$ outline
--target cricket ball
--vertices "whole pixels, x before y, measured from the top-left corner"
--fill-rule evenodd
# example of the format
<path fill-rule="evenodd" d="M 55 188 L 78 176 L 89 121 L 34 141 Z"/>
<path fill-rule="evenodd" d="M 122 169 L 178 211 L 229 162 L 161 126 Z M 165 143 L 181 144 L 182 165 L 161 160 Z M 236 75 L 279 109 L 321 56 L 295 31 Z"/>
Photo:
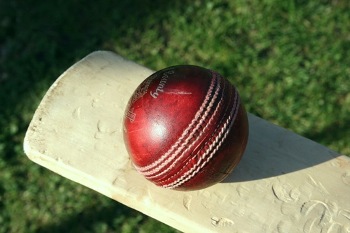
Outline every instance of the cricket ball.
<path fill-rule="evenodd" d="M 248 125 L 247 114 L 240 100 L 239 93 L 231 83 L 217 72 L 197 66 L 187 65 L 182 65 L 166 68 L 156 72 L 144 80 L 135 90 L 128 103 L 124 117 L 124 141 L 131 159 L 137 171 L 147 179 L 159 186 L 179 190 L 196 190 L 205 188 L 221 181 L 228 176 L 239 162 L 244 152 L 247 143 L 248 133 Z"/>

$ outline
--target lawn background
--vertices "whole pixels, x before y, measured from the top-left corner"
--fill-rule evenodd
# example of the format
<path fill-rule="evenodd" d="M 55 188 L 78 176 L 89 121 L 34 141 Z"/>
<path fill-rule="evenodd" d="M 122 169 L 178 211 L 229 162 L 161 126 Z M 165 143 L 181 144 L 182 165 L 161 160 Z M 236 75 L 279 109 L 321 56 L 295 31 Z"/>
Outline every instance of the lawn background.
<path fill-rule="evenodd" d="M 316 141 L 344 154 L 350 155 L 350 2 L 346 0 L 311 1 L 289 0 L 243 0 L 221 1 L 217 0 L 167 1 L 155 0 L 133 1 L 121 0 L 89 1 L 73 0 L 27 1 L 11 0 L 0 2 L 0 232 L 177 232 L 169 227 L 97 193 L 61 177 L 29 161 L 23 153 L 22 144 L 24 135 L 35 109 L 48 88 L 60 74 L 74 63 L 95 50 L 110 50 L 155 70 L 178 64 L 195 64 L 216 70 L 237 86 L 248 111 L 269 121 Z"/>

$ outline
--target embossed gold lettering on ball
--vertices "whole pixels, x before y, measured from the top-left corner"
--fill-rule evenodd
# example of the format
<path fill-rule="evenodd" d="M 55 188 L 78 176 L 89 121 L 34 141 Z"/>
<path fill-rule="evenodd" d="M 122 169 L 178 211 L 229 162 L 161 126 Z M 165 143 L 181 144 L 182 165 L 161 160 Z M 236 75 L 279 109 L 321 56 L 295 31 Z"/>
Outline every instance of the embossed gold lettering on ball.
<path fill-rule="evenodd" d="M 247 114 L 240 100 L 239 94 L 235 87 L 226 79 L 214 71 L 196 66 L 182 65 L 167 68 L 154 73 L 142 82 L 134 92 L 125 111 L 124 122 L 124 141 L 131 159 L 137 171 L 150 181 L 161 187 L 182 190 L 196 190 L 208 187 L 221 181 L 227 177 L 240 161 L 246 147 L 248 136 L 248 125 Z"/>

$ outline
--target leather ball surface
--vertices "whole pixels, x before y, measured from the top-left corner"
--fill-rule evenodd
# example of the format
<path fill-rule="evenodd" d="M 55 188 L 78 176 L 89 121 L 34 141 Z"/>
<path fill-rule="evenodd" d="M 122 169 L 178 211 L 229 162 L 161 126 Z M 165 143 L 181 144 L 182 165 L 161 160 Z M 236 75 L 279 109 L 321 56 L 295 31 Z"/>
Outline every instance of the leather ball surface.
<path fill-rule="evenodd" d="M 242 104 L 237 90 L 230 82 L 214 71 L 196 66 L 182 65 L 167 68 L 156 72 L 143 81 L 134 92 L 125 110 L 124 123 L 124 140 L 131 159 L 137 171 L 150 181 L 159 186 L 180 190 L 195 190 L 205 188 L 221 181 L 231 173 L 242 157 L 247 143 L 248 135 L 248 125 L 247 114 Z"/>

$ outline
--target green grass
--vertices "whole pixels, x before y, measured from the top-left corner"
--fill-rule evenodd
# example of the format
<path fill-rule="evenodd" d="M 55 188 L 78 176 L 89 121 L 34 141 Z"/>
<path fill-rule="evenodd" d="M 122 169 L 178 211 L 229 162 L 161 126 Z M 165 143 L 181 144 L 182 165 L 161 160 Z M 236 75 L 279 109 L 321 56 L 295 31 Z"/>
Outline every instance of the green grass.
<path fill-rule="evenodd" d="M 176 231 L 144 215 L 57 175 L 29 161 L 22 151 L 22 143 L 25 131 L 40 100 L 53 81 L 68 67 L 92 51 L 102 49 L 111 50 L 155 70 L 177 64 L 196 64 L 216 70 L 228 78 L 237 86 L 248 111 L 316 141 L 344 154 L 350 155 L 350 4 L 348 0 L 310 1 L 291 0 L 281 1 L 273 0 L 251 1 L 236 0 L 228 1 L 160 1 L 117 1 L 107 0 L 102 2 L 73 0 L 33 1 L 13 1 L 0 1 L 0 232 L 174 232 Z"/>

